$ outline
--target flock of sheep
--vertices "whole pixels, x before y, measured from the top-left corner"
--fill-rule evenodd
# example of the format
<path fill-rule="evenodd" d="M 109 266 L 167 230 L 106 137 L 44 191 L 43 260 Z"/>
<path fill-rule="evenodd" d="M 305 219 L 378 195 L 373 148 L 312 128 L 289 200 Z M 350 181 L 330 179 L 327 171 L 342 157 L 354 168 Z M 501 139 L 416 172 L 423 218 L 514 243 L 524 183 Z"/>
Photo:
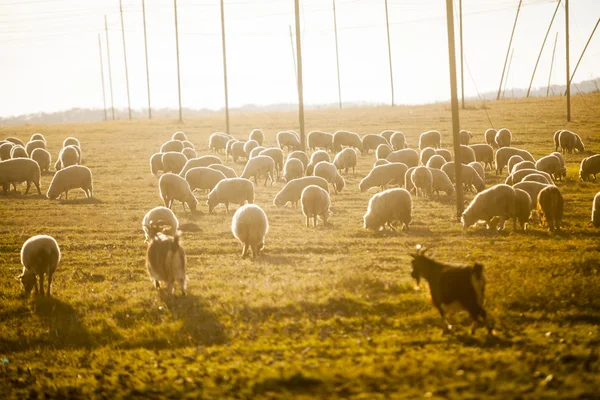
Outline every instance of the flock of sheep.
<path fill-rule="evenodd" d="M 198 156 L 193 145 L 183 132 L 177 132 L 150 159 L 151 173 L 159 177 L 158 186 L 164 205 L 150 210 L 143 219 L 142 224 L 148 246 L 146 266 L 156 288 L 165 281 L 168 293 L 172 293 L 176 282 L 185 294 L 186 278 L 186 257 L 180 242 L 179 222 L 171 209 L 175 200 L 194 212 L 199 205 L 194 190 L 205 190 L 208 210 L 212 214 L 217 206 L 224 205 L 228 214 L 230 204 L 240 205 L 233 216 L 231 230 L 243 247 L 242 256 L 260 256 L 269 227 L 268 218 L 264 210 L 253 203 L 259 183 L 267 185 L 283 179 L 286 183 L 273 199 L 275 207 L 300 204 L 308 227 L 311 223 L 316 227 L 320 218 L 325 225 L 330 214 L 332 194 L 346 189 L 345 175 L 355 171 L 359 151 L 363 154 L 375 153 L 375 162 L 372 169 L 360 182 L 357 189 L 363 192 L 373 188 L 381 189 L 368 200 L 363 228 L 378 231 L 387 227 L 408 229 L 412 220 L 413 196 L 432 198 L 443 193 L 451 197 L 455 192 L 455 166 L 452 153 L 441 147 L 442 137 L 438 131 L 422 132 L 416 149 L 409 148 L 404 133 L 390 130 L 361 137 L 354 132 L 340 131 L 333 133 L 315 131 L 308 133 L 306 147 L 312 154 L 305 153 L 299 135 L 292 130 L 277 133 L 277 147 L 263 147 L 265 140 L 262 130 L 254 129 L 246 140 L 238 140 L 228 134 L 217 132 L 210 135 L 208 146 L 215 155 Z M 552 231 L 560 229 L 564 205 L 562 194 L 554 182 L 564 179 L 567 171 L 563 154 L 585 150 L 579 135 L 567 130 L 557 131 L 554 136 L 555 152 L 536 160 L 527 150 L 511 147 L 512 133 L 504 128 L 497 131 L 489 128 L 485 133 L 485 143 L 471 144 L 472 132 L 460 131 L 461 181 L 465 190 L 478 192 L 461 216 L 464 230 L 483 220 L 489 229 L 497 222 L 497 229 L 502 230 L 507 220 L 513 220 L 513 229 L 527 227 L 532 211 L 536 210 L 540 223 Z M 5 194 L 14 186 L 26 181 L 28 190 L 33 183 L 41 196 L 40 181 L 41 171 L 50 171 L 51 160 L 43 135 L 35 133 L 27 144 L 13 137 L 0 141 L 0 183 Z M 83 160 L 81 146 L 76 138 L 67 138 L 54 166 L 56 171 L 47 192 L 47 198 L 55 199 L 72 189 L 82 188 L 87 198 L 93 196 L 91 170 L 81 164 Z M 37 276 L 43 293 L 44 274 L 48 276 L 48 295 L 53 274 L 60 259 L 60 250 L 55 240 L 48 236 L 34 236 L 23 245 L 21 258 L 24 268 L 21 280 L 26 292 L 38 291 Z M 600 172 L 600 155 L 594 155 L 581 161 L 579 178 L 584 181 Z M 486 188 L 485 171 L 488 167 L 499 175 L 508 168 L 506 182 Z M 600 227 L 600 192 L 592 201 L 592 224 Z M 218 153 L 224 154 L 225 163 L 245 161 L 244 169 L 239 177 L 234 169 L 225 165 Z"/>

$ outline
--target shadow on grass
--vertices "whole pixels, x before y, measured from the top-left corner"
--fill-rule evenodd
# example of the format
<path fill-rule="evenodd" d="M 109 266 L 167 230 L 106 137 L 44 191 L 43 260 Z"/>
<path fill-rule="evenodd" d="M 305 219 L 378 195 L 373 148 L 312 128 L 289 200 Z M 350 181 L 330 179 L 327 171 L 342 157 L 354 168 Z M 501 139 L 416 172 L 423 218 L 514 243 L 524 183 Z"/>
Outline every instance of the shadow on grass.
<path fill-rule="evenodd" d="M 21 191 L 10 191 L 5 195 L 0 196 L 9 199 L 32 200 L 38 200 L 42 199 L 42 200 L 46 199 L 47 201 L 47 197 L 44 193 L 38 194 L 37 195 L 37 191 L 33 185 L 31 190 L 30 188 L 30 192 L 26 195 L 25 194 L 20 192 Z"/>
<path fill-rule="evenodd" d="M 103 201 L 99 199 L 94 197 L 95 198 L 85 198 L 66 200 L 59 200 L 60 205 L 61 204 L 68 205 L 76 205 L 97 204 L 101 204 L 105 203 Z"/>

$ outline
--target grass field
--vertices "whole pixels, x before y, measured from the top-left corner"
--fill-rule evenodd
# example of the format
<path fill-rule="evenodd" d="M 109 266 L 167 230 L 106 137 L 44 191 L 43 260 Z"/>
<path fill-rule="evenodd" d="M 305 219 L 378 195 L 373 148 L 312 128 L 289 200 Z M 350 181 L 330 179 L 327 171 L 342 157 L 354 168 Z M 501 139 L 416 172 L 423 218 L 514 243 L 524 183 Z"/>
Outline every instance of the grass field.
<path fill-rule="evenodd" d="M 50 397 L 59 398 L 174 398 L 347 397 L 442 398 L 597 398 L 600 394 L 600 273 L 600 233 L 588 226 L 593 195 L 600 190 L 600 184 L 577 181 L 580 159 L 600 150 L 600 94 L 573 98 L 574 122 L 565 124 L 564 98 L 491 102 L 487 111 L 495 127 L 511 128 L 515 146 L 527 149 L 537 158 L 554 151 L 552 136 L 555 130 L 566 127 L 582 135 L 586 153 L 567 155 L 568 180 L 558 184 L 565 199 L 564 231 L 553 237 L 533 222 L 530 230 L 498 233 L 475 227 L 464 232 L 456 219 L 454 202 L 446 200 L 415 198 L 411 231 L 375 233 L 362 229 L 362 221 L 371 193 L 359 193 L 358 182 L 370 171 L 375 155 L 360 155 L 356 175 L 346 176 L 347 187 L 332 199 L 331 226 L 306 229 L 300 209 L 274 207 L 271 200 L 284 183 L 256 187 L 256 203 L 266 211 L 271 226 L 262 258 L 241 260 L 241 247 L 230 232 L 231 219 L 222 206 L 208 215 L 204 194 L 198 193 L 200 213 L 192 215 L 178 204 L 173 207 L 181 223 L 188 260 L 189 295 L 166 298 L 153 289 L 144 267 L 146 245 L 140 223 L 146 211 L 161 204 L 156 178 L 150 174 L 148 159 L 175 130 L 184 130 L 200 155 L 208 154 L 208 134 L 223 129 L 221 117 L 186 121 L 133 121 L 0 128 L 0 137 L 17 136 L 25 141 L 38 130 L 46 136 L 49 150 L 55 158 L 65 137 L 74 136 L 81 140 L 85 163 L 93 171 L 95 201 L 86 201 L 82 192 L 72 191 L 68 201 L 49 201 L 36 195 L 0 197 L 0 398 Z M 431 306 L 424 282 L 418 292 L 410 278 L 409 252 L 419 243 L 431 248 L 440 261 L 465 262 L 482 261 L 488 278 L 486 305 L 497 324 L 497 337 L 488 337 L 483 328 L 471 337 L 467 315 L 453 315 L 456 332 L 443 336 L 438 314 Z M 447 104 L 421 106 L 309 111 L 306 123 L 307 131 L 351 129 L 362 135 L 388 129 L 403 130 L 413 148 L 420 132 L 434 128 L 443 133 L 443 147 L 450 147 L 450 112 Z M 61 246 L 63 257 L 54 279 L 52 298 L 23 298 L 21 285 L 15 278 L 21 271 L 19 252 L 24 240 L 36 234 L 52 234 Z M 264 129 L 267 145 L 275 145 L 276 131 L 299 128 L 296 113 L 232 114 L 232 133 L 243 139 L 254 126 Z M 473 143 L 483 142 L 483 133 L 490 125 L 482 107 L 471 103 L 461 114 L 461 127 L 474 131 Z M 488 186 L 503 180 L 490 173 L 485 181 Z M 42 192 L 46 192 L 52 175 L 42 178 Z"/>

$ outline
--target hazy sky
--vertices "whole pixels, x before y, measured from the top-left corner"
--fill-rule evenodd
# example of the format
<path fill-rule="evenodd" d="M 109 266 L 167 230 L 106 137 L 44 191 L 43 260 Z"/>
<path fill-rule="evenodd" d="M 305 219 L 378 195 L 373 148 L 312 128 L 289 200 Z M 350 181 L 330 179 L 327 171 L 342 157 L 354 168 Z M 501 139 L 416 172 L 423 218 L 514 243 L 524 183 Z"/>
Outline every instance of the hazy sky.
<path fill-rule="evenodd" d="M 110 107 L 110 97 L 104 18 L 107 14 L 115 108 L 127 107 L 119 0 L 0 0 L 0 116 L 42 111 L 53 111 L 77 107 L 102 107 L 98 38 L 101 33 L 107 103 Z M 225 0 L 230 106 L 297 102 L 289 27 L 294 24 L 294 0 Z M 448 54 L 444 0 L 388 0 L 396 103 L 421 103 L 447 99 L 449 95 Z M 336 0 L 342 92 L 343 101 L 390 102 L 390 93 L 384 0 Z M 224 104 L 220 14 L 219 0 L 178 0 L 182 94 L 183 107 L 220 109 Z M 465 91 L 468 96 L 476 94 L 475 84 L 479 91 L 497 90 L 511 30 L 519 0 L 463 0 L 465 59 Z M 332 7 L 332 0 L 301 0 L 301 12 L 305 102 L 310 104 L 338 102 Z M 152 107 L 177 107 L 177 86 L 173 2 L 169 0 L 146 0 Z M 513 42 L 514 55 L 507 87 L 528 87 L 537 55 L 556 5 L 556 0 L 524 0 Z M 147 107 L 147 97 L 141 0 L 123 0 L 126 41 L 132 108 L 139 109 Z M 573 68 L 600 14 L 600 0 L 570 0 L 571 64 Z M 533 86 L 547 85 L 556 31 L 558 36 L 552 83 L 565 83 L 565 62 L 564 9 L 561 5 L 548 39 Z M 600 76 L 600 32 L 596 32 L 575 77 L 575 82 Z"/>

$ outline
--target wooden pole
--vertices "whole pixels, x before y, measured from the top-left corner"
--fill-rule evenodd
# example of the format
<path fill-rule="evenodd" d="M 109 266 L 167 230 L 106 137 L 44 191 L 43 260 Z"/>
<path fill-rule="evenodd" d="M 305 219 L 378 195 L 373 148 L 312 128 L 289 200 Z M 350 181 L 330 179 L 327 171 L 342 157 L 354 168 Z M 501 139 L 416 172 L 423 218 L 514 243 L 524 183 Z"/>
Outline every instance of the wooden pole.
<path fill-rule="evenodd" d="M 558 32 L 556 32 L 555 40 L 553 50 L 551 64 L 548 81 L 546 96 L 547 97 L 549 96 L 550 86 L 551 79 L 553 67 L 553 62 L 554 64 L 556 46 L 557 44 Z"/>
<path fill-rule="evenodd" d="M 123 49 L 124 53 L 125 74 L 128 105 L 128 110 L 129 120 L 133 119 L 132 118 L 131 112 L 130 93 L 129 88 L 128 71 L 126 51 L 126 46 L 124 28 L 124 23 L 122 5 L 122 0 L 118 0 L 120 1 L 120 14 L 122 30 Z"/>
<path fill-rule="evenodd" d="M 463 36 L 463 19 L 462 4 L 462 0 L 459 0 L 459 20 L 460 26 L 459 30 L 460 34 L 460 45 L 461 53 L 460 51 L 461 65 L 461 107 L 464 111 L 465 107 L 464 92 L 464 59 Z"/>
<path fill-rule="evenodd" d="M 448 39 L 449 63 L 451 98 L 453 144 L 455 156 L 455 172 L 457 216 L 460 220 L 463 210 L 463 193 L 461 172 L 462 168 L 460 156 L 460 142 L 459 133 L 460 129 L 459 116 L 458 96 L 456 70 L 456 55 L 454 29 L 453 0 L 446 0 L 447 23 Z"/>
<path fill-rule="evenodd" d="M 148 107 L 148 111 L 149 119 L 152 119 L 151 105 L 150 82 L 149 73 L 148 50 L 147 37 L 146 24 L 145 1 L 146 0 L 142 0 L 143 24 L 144 34 L 145 56 L 146 69 L 147 81 L 147 87 Z"/>
<path fill-rule="evenodd" d="M 106 97 L 105 92 L 105 86 L 103 68 L 102 51 L 100 34 L 98 34 L 99 53 L 101 78 L 102 88 L 103 101 L 104 121 L 107 121 Z"/>
<path fill-rule="evenodd" d="M 289 25 L 289 30 L 291 45 L 292 55 L 293 59 L 293 63 L 295 75 L 296 82 L 298 80 L 297 67 L 295 51 L 293 38 L 292 29 L 291 25 Z"/>
<path fill-rule="evenodd" d="M 503 69 L 501 79 L 497 96 L 497 100 L 500 98 L 502 86 L 503 81 L 509 55 L 510 50 L 512 46 L 512 42 L 517 22 L 520 10 L 522 4 L 522 0 L 520 0 L 519 3 L 514 23 L 511 35 L 507 52 Z"/>
<path fill-rule="evenodd" d="M 584 55 L 593 36 L 597 28 L 600 23 L 600 18 L 599 18 L 587 42 L 582 52 L 581 56 L 580 56 L 576 65 L 570 78 L 570 82 L 572 82 L 572 81 L 580 63 Z"/>
<path fill-rule="evenodd" d="M 295 19 L 296 41 L 297 63 L 297 72 L 299 107 L 300 141 L 301 139 L 301 150 L 305 151 L 306 143 L 305 135 L 304 118 L 303 88 L 302 77 L 302 63 L 301 46 L 300 25 L 300 21 L 299 0 L 295 0 Z"/>
<path fill-rule="evenodd" d="M 569 47 L 569 0 L 565 0 L 565 19 L 566 41 L 566 81 L 567 111 L 567 121 L 570 122 L 571 120 L 570 87 L 570 70 Z"/>
<path fill-rule="evenodd" d="M 547 31 L 545 36 L 537 59 L 535 65 L 530 82 L 527 93 L 526 97 L 529 97 L 532 85 L 537 68 L 547 39 L 555 18 L 560 6 L 561 0 L 559 0 L 556 7 L 555 11 L 551 20 Z"/>
<path fill-rule="evenodd" d="M 222 48 L 223 58 L 224 82 L 225 104 L 226 133 L 230 134 L 230 121 L 229 112 L 228 89 L 227 70 L 226 43 L 225 28 L 224 5 L 224 0 L 220 0 L 221 8 Z"/>
<path fill-rule="evenodd" d="M 180 74 L 179 46 L 178 35 L 178 29 L 177 6 L 177 0 L 174 0 L 174 5 L 175 27 L 176 49 L 177 71 L 178 94 L 179 108 L 179 122 L 183 122 L 182 117 L 181 93 Z"/>
<path fill-rule="evenodd" d="M 111 103 L 111 110 L 112 120 L 116 120 L 115 119 L 114 100 L 113 95 L 112 77 L 111 66 L 110 56 L 109 39 L 107 25 L 107 20 L 106 15 L 104 16 L 105 24 L 106 41 L 107 53 L 107 58 L 109 77 L 109 83 Z"/>
<path fill-rule="evenodd" d="M 338 47 L 337 23 L 335 0 L 331 0 L 333 1 L 333 13 L 334 21 L 335 43 L 336 51 L 337 73 L 338 89 L 339 105 L 340 110 L 342 107 L 341 89 L 340 74 L 339 52 Z"/>
<path fill-rule="evenodd" d="M 508 80 L 509 75 L 512 63 L 513 56 L 514 52 L 514 47 L 511 51 L 510 59 L 509 62 L 506 74 L 506 79 L 504 80 L 504 84 L 502 96 L 504 99 L 505 95 L 505 91 Z"/>
<path fill-rule="evenodd" d="M 388 50 L 389 65 L 390 75 L 391 99 L 391 105 L 393 106 L 395 105 L 394 96 L 393 73 L 392 64 L 391 45 L 390 32 L 389 23 L 388 2 L 389 1 L 385 0 L 386 23 L 387 34 Z"/>

